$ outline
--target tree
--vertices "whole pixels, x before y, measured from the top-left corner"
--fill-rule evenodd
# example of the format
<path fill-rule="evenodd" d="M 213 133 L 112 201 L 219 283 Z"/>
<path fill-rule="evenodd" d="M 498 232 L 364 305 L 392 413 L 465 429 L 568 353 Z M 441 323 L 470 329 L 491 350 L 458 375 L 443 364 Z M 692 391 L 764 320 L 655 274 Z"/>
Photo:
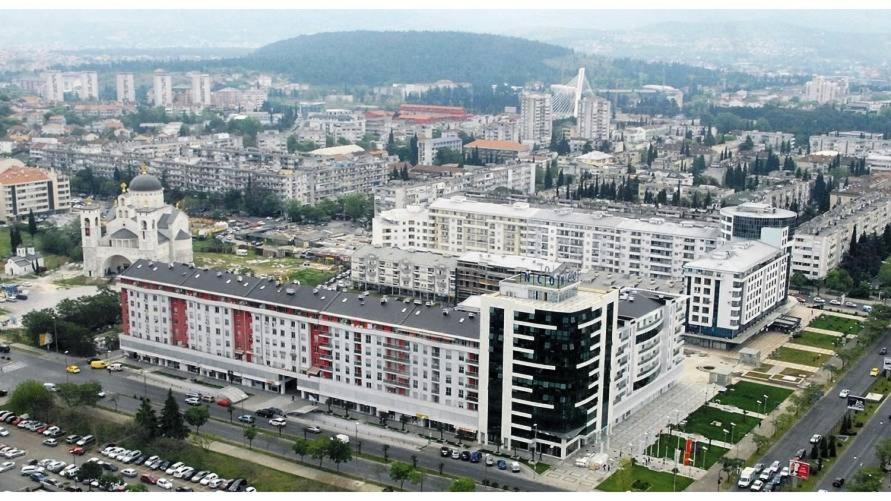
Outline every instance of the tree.
<path fill-rule="evenodd" d="M 4 407 L 14 412 L 19 415 L 26 413 L 35 418 L 40 419 L 49 420 L 49 415 L 55 407 L 55 404 L 52 393 L 45 388 L 42 383 L 35 380 L 28 380 L 19 384 L 12 393 Z"/>
<path fill-rule="evenodd" d="M 473 479 L 466 477 L 459 477 L 453 481 L 449 488 L 449 492 L 471 492 L 475 491 L 476 484 Z"/>
<path fill-rule="evenodd" d="M 150 398 L 143 398 L 141 404 L 134 418 L 143 442 L 148 442 L 155 438 L 159 433 L 159 426 L 157 414 L 151 404 Z"/>
<path fill-rule="evenodd" d="M 251 425 L 250 427 L 244 429 L 243 434 L 245 438 L 249 443 L 249 448 L 253 449 L 252 448 L 252 441 L 255 439 L 258 432 L 255 426 Z"/>
<path fill-rule="evenodd" d="M 352 461 L 352 450 L 349 444 L 338 439 L 328 439 L 327 456 L 330 459 L 335 463 L 337 471 L 339 471 L 339 464 L 342 463 Z"/>
<path fill-rule="evenodd" d="M 34 237 L 37 232 L 38 228 L 37 227 L 37 223 L 32 209 L 29 209 L 28 216 L 28 231 L 32 238 Z"/>
<path fill-rule="evenodd" d="M 857 492 L 878 492 L 882 486 L 884 475 L 880 469 L 875 467 L 866 467 L 858 470 L 851 478 L 846 485 L 848 491 Z"/>
<path fill-rule="evenodd" d="M 424 473 L 418 469 L 414 469 L 411 473 L 409 477 L 409 481 L 413 484 L 418 485 L 420 491 L 423 491 L 423 487 Z"/>
<path fill-rule="evenodd" d="M 207 423 L 209 419 L 209 410 L 207 406 L 203 405 L 199 406 L 194 406 L 188 409 L 185 413 L 185 420 L 191 425 L 195 427 L 196 434 L 198 434 L 200 427 Z"/>
<path fill-rule="evenodd" d="M 160 424 L 161 432 L 164 436 L 175 439 L 185 439 L 188 435 L 188 430 L 186 427 L 184 419 L 175 398 L 172 393 L 172 389 L 168 389 L 168 393 L 160 418 Z"/>
<path fill-rule="evenodd" d="M 60 398 L 70 407 L 86 406 L 91 407 L 96 405 L 100 398 L 98 394 L 102 391 L 102 386 L 97 382 L 94 381 L 82 384 L 72 383 L 62 383 L 57 386 L 57 392 Z"/>
<path fill-rule="evenodd" d="M 837 450 L 836 437 L 834 434 L 829 436 L 828 445 L 828 449 L 829 457 L 837 457 Z"/>
<path fill-rule="evenodd" d="M 305 456 L 309 451 L 310 442 L 305 439 L 296 439 L 292 446 L 292 450 L 301 458 L 301 462 L 303 462 Z"/>
<path fill-rule="evenodd" d="M 102 477 L 104 470 L 102 466 L 96 462 L 86 462 L 80 466 L 77 475 L 78 480 L 82 481 L 86 479 L 98 480 Z"/>
<path fill-rule="evenodd" d="M 829 289 L 840 292 L 848 292 L 855 286 L 854 281 L 850 274 L 845 269 L 837 268 L 829 272 L 824 279 L 824 286 Z"/>
<path fill-rule="evenodd" d="M 10 241 L 11 253 L 14 255 L 17 249 L 22 243 L 21 237 L 17 225 L 14 224 L 10 226 Z"/>
<path fill-rule="evenodd" d="M 763 448 L 771 443 L 771 439 L 769 437 L 755 433 L 753 433 L 752 438 L 757 447 L 757 451 L 763 450 Z"/>
<path fill-rule="evenodd" d="M 877 443 L 875 453 L 877 458 L 881 467 L 883 465 L 891 464 L 891 438 L 885 438 Z"/>
<path fill-rule="evenodd" d="M 328 455 L 330 438 L 319 437 L 309 442 L 308 452 L 311 457 L 319 461 L 319 466 L 321 467 L 324 459 Z"/>
<path fill-rule="evenodd" d="M 545 189 L 549 189 L 553 187 L 553 174 L 551 169 L 550 166 L 547 166 L 545 171 L 544 182 L 544 187 Z"/>
<path fill-rule="evenodd" d="M 399 482 L 400 489 L 402 489 L 405 481 L 410 479 L 411 473 L 416 469 L 409 464 L 398 461 L 396 461 L 390 465 L 389 473 L 390 479 L 395 482 Z"/>
<path fill-rule="evenodd" d="M 148 489 L 146 485 L 141 483 L 128 483 L 126 490 L 128 492 L 148 492 Z"/>

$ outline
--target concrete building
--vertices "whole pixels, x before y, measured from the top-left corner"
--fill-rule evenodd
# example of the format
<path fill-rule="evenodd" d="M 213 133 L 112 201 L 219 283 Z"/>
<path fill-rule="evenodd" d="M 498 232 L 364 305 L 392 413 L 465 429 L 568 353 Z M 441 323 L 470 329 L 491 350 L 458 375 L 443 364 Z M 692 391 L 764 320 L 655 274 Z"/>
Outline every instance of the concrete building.
<path fill-rule="evenodd" d="M 131 73 L 118 73 L 116 76 L 116 100 L 123 103 L 136 103 L 136 93 L 134 75 Z"/>
<path fill-rule="evenodd" d="M 811 152 L 833 151 L 848 157 L 854 156 L 862 157 L 873 151 L 880 150 L 891 150 L 891 139 L 884 139 L 883 134 L 857 131 L 835 131 L 828 134 L 811 136 L 809 139 Z"/>
<path fill-rule="evenodd" d="M 764 203 L 744 203 L 739 205 L 725 207 L 720 210 L 721 218 L 721 231 L 723 240 L 727 242 L 741 240 L 756 240 L 761 238 L 763 228 L 793 228 L 797 219 L 797 214 L 792 211 L 776 208 Z"/>
<path fill-rule="evenodd" d="M 97 72 L 84 72 L 80 74 L 80 86 L 77 91 L 78 93 L 78 97 L 82 100 L 98 100 L 99 96 L 98 77 Z"/>
<path fill-rule="evenodd" d="M 0 160 L 0 220 L 7 221 L 21 220 L 27 218 L 32 211 L 35 215 L 43 215 L 70 210 L 70 185 L 67 177 L 58 173 L 54 170 L 47 170 L 25 166 L 23 162 L 13 159 Z"/>
<path fill-rule="evenodd" d="M 579 113 L 577 127 L 577 134 L 579 138 L 598 142 L 607 141 L 610 137 L 611 103 L 607 100 L 593 95 L 587 95 L 580 100 L 579 107 Z"/>
<path fill-rule="evenodd" d="M 858 197 L 845 204 L 839 204 L 828 211 L 806 222 L 798 227 L 792 240 L 791 273 L 800 273 L 809 279 L 821 279 L 840 264 L 850 245 L 851 239 L 855 231 L 858 237 L 865 234 L 882 234 L 886 225 L 891 224 L 891 197 L 881 193 L 874 193 L 863 197 Z"/>
<path fill-rule="evenodd" d="M 689 298 L 687 321 L 687 342 L 714 348 L 726 349 L 739 344 L 760 331 L 767 315 L 786 303 L 788 287 L 788 266 L 789 258 L 784 248 L 788 235 L 788 228 L 764 228 L 764 240 L 733 241 L 713 251 L 706 257 L 689 262 L 684 267 L 685 293 Z"/>
<path fill-rule="evenodd" d="M 891 150 L 883 150 L 881 151 L 870 152 L 866 157 L 866 166 L 869 168 L 870 172 L 885 172 L 891 170 Z"/>
<path fill-rule="evenodd" d="M 40 253 L 36 251 L 34 247 L 17 247 L 15 255 L 8 258 L 4 268 L 4 272 L 6 276 L 11 277 L 35 274 L 39 271 L 43 270 L 45 266 L 44 260 Z"/>
<path fill-rule="evenodd" d="M 355 288 L 372 289 L 385 294 L 418 297 L 430 300 L 448 300 L 455 296 L 455 280 L 456 258 L 429 252 L 410 251 L 386 247 L 363 246 L 355 251 L 351 259 L 351 280 Z"/>
<path fill-rule="evenodd" d="M 84 260 L 83 275 L 96 278 L 120 273 L 139 259 L 148 259 L 159 262 L 192 262 L 192 238 L 189 227 L 189 219 L 186 214 L 163 202 L 163 186 L 155 176 L 141 174 L 132 179 L 127 190 L 116 198 L 113 217 L 110 221 L 101 221 L 102 208 L 96 205 L 88 205 L 78 210 L 81 224 L 82 242 Z"/>
<path fill-rule="evenodd" d="M 323 112 L 311 113 L 303 124 L 302 128 L 319 131 L 326 136 L 332 136 L 335 142 L 341 139 L 354 143 L 362 139 L 366 132 L 364 114 L 362 113 L 344 109 L 329 109 Z"/>
<path fill-rule="evenodd" d="M 471 158 L 479 157 L 479 162 L 484 164 L 495 163 L 506 163 L 528 158 L 532 148 L 527 144 L 522 144 L 517 142 L 500 140 L 481 139 L 475 140 L 465 145 L 465 150 Z"/>
<path fill-rule="evenodd" d="M 552 132 L 552 116 L 551 95 L 545 93 L 523 92 L 520 97 L 521 112 L 520 121 L 520 141 L 531 144 L 537 147 L 550 144 Z"/>
<path fill-rule="evenodd" d="M 521 273 L 530 272 L 545 274 L 555 274 L 567 270 L 567 266 L 558 262 L 541 259 L 518 256 L 508 256 L 474 252 L 469 252 L 457 257 L 454 282 L 456 301 L 463 301 L 472 296 L 488 294 L 499 291 L 501 281 Z"/>
<path fill-rule="evenodd" d="M 191 101 L 193 106 L 202 107 L 211 106 L 212 102 L 211 91 L 211 79 L 210 74 L 193 72 L 189 74 L 191 82 L 191 86 L 190 90 L 191 94 Z"/>
<path fill-rule="evenodd" d="M 47 101 L 51 103 L 57 103 L 64 102 L 64 78 L 62 72 L 54 71 L 43 73 L 43 90 L 42 97 Z"/>
<path fill-rule="evenodd" d="M 156 107 L 164 107 L 173 105 L 173 88 L 172 77 L 166 72 L 162 70 L 155 70 L 153 74 L 153 105 Z"/>
<path fill-rule="evenodd" d="M 832 77 L 816 76 L 806 83 L 804 89 L 804 99 L 807 101 L 813 101 L 819 104 L 826 104 L 838 101 L 844 101 L 848 95 L 848 82 L 847 78 L 841 77 Z"/>
<path fill-rule="evenodd" d="M 602 270 L 612 273 L 680 279 L 684 264 L 705 255 L 719 244 L 721 237 L 720 229 L 710 223 L 692 222 L 671 222 L 662 218 L 634 219 L 609 215 L 603 212 L 583 212 L 567 208 L 553 209 L 534 208 L 525 202 L 507 205 L 469 201 L 466 197 L 455 196 L 434 201 L 427 209 L 412 207 L 382 212 L 374 220 L 372 241 L 374 245 L 433 251 L 451 255 L 475 252 L 532 257 L 568 263 L 583 271 Z"/>
<path fill-rule="evenodd" d="M 444 131 L 440 138 L 427 137 L 419 138 L 417 143 L 418 153 L 417 163 L 421 165 L 435 165 L 437 158 L 437 154 L 440 150 L 447 149 L 460 154 L 463 152 L 463 142 L 456 131 Z"/>

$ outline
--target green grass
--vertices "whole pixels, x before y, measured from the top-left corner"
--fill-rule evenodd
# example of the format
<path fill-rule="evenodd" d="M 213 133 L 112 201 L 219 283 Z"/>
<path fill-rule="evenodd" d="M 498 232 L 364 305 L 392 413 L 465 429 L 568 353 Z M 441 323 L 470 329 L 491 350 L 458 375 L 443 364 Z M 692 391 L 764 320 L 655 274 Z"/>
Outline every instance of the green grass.
<path fill-rule="evenodd" d="M 793 393 L 791 390 L 787 389 L 744 381 L 740 381 L 727 387 L 725 392 L 715 396 L 712 401 L 727 405 L 731 405 L 747 411 L 762 413 L 763 412 L 768 413 L 780 405 L 787 397 Z M 764 401 L 763 395 L 767 395 L 767 400 L 766 405 L 757 403 L 759 400 Z"/>
<path fill-rule="evenodd" d="M 639 465 L 632 465 L 631 479 L 634 483 L 630 486 L 624 486 L 621 472 L 616 472 L 599 485 L 597 486 L 597 490 L 608 492 L 624 492 L 630 490 L 641 492 L 665 492 L 682 491 L 695 481 L 690 478 L 676 475 L 674 481 L 671 473 L 653 471 Z"/>
<path fill-rule="evenodd" d="M 740 414 L 728 412 L 705 406 L 701 406 L 686 418 L 686 425 L 680 429 L 688 433 L 695 433 L 711 439 L 735 443 L 760 423 L 760 419 Z M 734 433 L 725 435 L 723 428 Z M 735 428 L 731 428 L 731 422 L 736 424 Z M 712 424 L 716 422 L 721 425 Z"/>
<path fill-rule="evenodd" d="M 106 284 L 106 282 L 101 280 L 91 279 L 82 275 L 78 275 L 70 278 L 54 280 L 53 284 L 63 288 L 79 286 L 86 286 L 91 285 L 98 286 Z"/>
<path fill-rule="evenodd" d="M 809 327 L 830 330 L 843 333 L 855 333 L 859 332 L 862 326 L 861 322 L 851 319 L 845 318 L 823 313 L 809 324 Z"/>
<path fill-rule="evenodd" d="M 229 456 L 209 451 L 204 451 L 204 459 L 202 467 L 215 472 L 223 478 L 245 478 L 261 492 L 293 492 L 298 491 L 309 492 L 332 491 L 342 491 L 342 489 L 313 480 L 300 477 L 262 466 L 247 462 L 242 459 Z"/>
<path fill-rule="evenodd" d="M 784 347 L 779 347 L 770 357 L 771 359 L 815 367 L 821 367 L 831 358 L 829 355 Z"/>
<path fill-rule="evenodd" d="M 842 342 L 842 338 L 840 337 L 803 330 L 799 336 L 793 338 L 790 342 L 824 349 L 835 350 L 837 346 L 836 343 Z"/>
<path fill-rule="evenodd" d="M 326 270 L 317 268 L 304 267 L 305 260 L 291 257 L 274 258 L 255 255 L 241 256 L 230 254 L 203 252 L 194 252 L 194 259 L 196 266 L 221 269 L 237 269 L 241 273 L 252 273 L 263 276 L 272 276 L 285 281 L 289 277 L 299 280 L 306 285 L 315 285 L 325 281 L 335 274 L 334 269 Z"/>
<path fill-rule="evenodd" d="M 675 457 L 675 450 L 681 451 L 679 457 L 682 461 L 686 442 L 684 438 L 680 438 L 674 435 L 665 434 L 661 434 L 658 441 L 650 445 L 647 449 L 647 455 L 659 458 L 665 458 L 673 461 Z M 691 461 L 691 466 L 708 469 L 722 457 L 727 453 L 728 449 L 714 445 L 709 446 L 707 442 L 696 442 L 697 451 L 694 465 Z"/>
<path fill-rule="evenodd" d="M 312 286 L 318 285 L 325 282 L 336 274 L 333 272 L 325 271 L 312 268 L 303 268 L 292 272 L 288 276 L 288 280 L 294 280 L 299 281 L 301 285 Z"/>

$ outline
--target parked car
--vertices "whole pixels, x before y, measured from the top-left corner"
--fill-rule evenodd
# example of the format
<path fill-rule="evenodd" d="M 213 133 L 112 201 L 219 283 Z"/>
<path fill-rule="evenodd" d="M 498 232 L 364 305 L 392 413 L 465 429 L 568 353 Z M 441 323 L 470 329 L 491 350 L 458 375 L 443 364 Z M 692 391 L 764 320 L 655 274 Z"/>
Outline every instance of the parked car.
<path fill-rule="evenodd" d="M 839 393 L 839 397 L 842 398 L 847 398 L 850 393 L 850 390 L 848 389 L 842 389 Z"/>
<path fill-rule="evenodd" d="M 521 470 L 520 466 L 518 462 L 514 461 L 511 465 L 511 470 L 513 473 L 517 473 L 521 471 Z"/>
<path fill-rule="evenodd" d="M 469 461 L 471 456 L 470 451 L 462 451 L 460 455 L 460 459 L 463 461 Z"/>
<path fill-rule="evenodd" d="M 844 485 L 845 481 L 845 478 L 841 477 L 839 477 L 832 481 L 832 486 L 836 488 L 840 488 Z"/>
<path fill-rule="evenodd" d="M 254 416 L 245 414 L 245 415 L 238 416 L 238 421 L 246 423 L 251 424 L 255 423 L 255 419 Z"/>
<path fill-rule="evenodd" d="M 815 434 L 810 438 L 809 443 L 814 444 L 818 444 L 822 438 L 822 435 L 818 434 Z"/>
<path fill-rule="evenodd" d="M 189 397 L 185 399 L 185 403 L 192 406 L 196 406 L 201 405 L 201 401 L 199 398 L 195 397 Z"/>
<path fill-rule="evenodd" d="M 73 447 L 68 450 L 69 454 L 81 456 L 85 454 L 85 449 L 82 447 L 77 446 Z"/>
<path fill-rule="evenodd" d="M 460 459 L 460 451 L 456 450 L 453 450 L 451 453 L 451 458 L 456 460 Z"/>
<path fill-rule="evenodd" d="M 76 435 L 72 434 L 74 435 L 68 435 L 64 441 L 68 444 L 75 444 L 81 437 L 80 435 Z"/>
<path fill-rule="evenodd" d="M 44 445 L 50 447 L 54 447 L 58 446 L 59 443 L 57 439 L 51 438 L 47 438 L 42 441 L 43 446 Z"/>
<path fill-rule="evenodd" d="M 227 398 L 221 398 L 216 401 L 217 405 L 218 405 L 225 408 L 230 407 L 232 404 L 231 400 Z"/>
<path fill-rule="evenodd" d="M 888 352 L 887 347 L 882 347 L 880 350 L 879 354 L 882 355 L 886 355 Z"/>
<path fill-rule="evenodd" d="M 501 470 L 506 470 L 508 465 L 506 461 L 502 459 L 499 459 L 496 464 L 498 469 Z"/>
<path fill-rule="evenodd" d="M 750 488 L 750 490 L 754 492 L 761 492 L 764 486 L 764 482 L 760 479 L 756 480 L 755 480 Z"/>
<path fill-rule="evenodd" d="M 153 485 L 157 483 L 158 479 L 158 477 L 154 475 L 146 473 L 147 474 L 142 474 L 140 477 L 140 481 Z"/>
<path fill-rule="evenodd" d="M 793 457 L 795 459 L 806 459 L 807 457 L 807 453 L 806 449 L 802 448 L 797 451 Z"/>
<path fill-rule="evenodd" d="M 440 453 L 442 457 L 449 457 L 451 454 L 451 449 L 447 447 L 443 446 L 444 447 L 441 447 Z"/>
<path fill-rule="evenodd" d="M 131 468 L 126 468 L 128 469 L 121 470 L 120 474 L 126 477 L 133 478 L 137 476 L 137 473 L 135 469 Z"/>
<path fill-rule="evenodd" d="M 287 425 L 287 420 L 284 418 L 278 417 L 276 418 L 271 419 L 267 422 L 272 426 L 279 427 L 283 427 Z"/>

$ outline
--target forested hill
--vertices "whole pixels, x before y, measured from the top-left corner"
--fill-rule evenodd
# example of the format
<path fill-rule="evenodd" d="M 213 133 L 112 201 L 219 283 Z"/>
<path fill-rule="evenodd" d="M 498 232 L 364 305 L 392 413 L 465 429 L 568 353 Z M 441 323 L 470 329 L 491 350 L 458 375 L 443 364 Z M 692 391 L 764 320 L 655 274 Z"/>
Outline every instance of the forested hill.
<path fill-rule="evenodd" d="M 316 84 L 356 84 L 375 85 L 399 82 L 421 82 L 448 79 L 454 81 L 490 84 L 495 82 L 521 85 L 531 80 L 551 81 L 558 76 L 556 66 L 546 61 L 572 55 L 572 50 L 561 47 L 519 38 L 462 32 L 388 31 L 353 31 L 304 35 L 270 44 L 241 59 L 242 66 L 264 71 L 281 72 L 298 81 Z"/>

